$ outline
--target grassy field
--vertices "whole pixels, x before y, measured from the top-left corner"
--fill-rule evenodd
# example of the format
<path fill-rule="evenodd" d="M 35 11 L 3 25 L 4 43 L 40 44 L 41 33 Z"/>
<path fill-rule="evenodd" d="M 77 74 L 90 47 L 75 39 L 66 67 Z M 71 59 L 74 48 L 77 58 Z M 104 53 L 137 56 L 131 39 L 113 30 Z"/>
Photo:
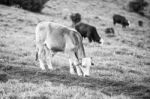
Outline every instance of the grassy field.
<path fill-rule="evenodd" d="M 122 7 L 126 5 L 129 0 L 51 0 L 46 3 L 45 7 L 40 14 L 27 11 L 13 7 L 8 7 L 0 4 L 0 99 L 150 99 L 150 20 L 147 19 L 136 14 L 128 12 Z M 91 67 L 91 72 L 90 77 L 81 77 L 74 75 L 69 74 L 69 67 L 68 60 L 66 55 L 62 53 L 58 53 L 53 59 L 53 63 L 55 70 L 48 72 L 41 71 L 39 67 L 39 63 L 35 59 L 35 35 L 34 31 L 37 24 L 42 21 L 51 21 L 60 23 L 69 26 L 72 24 L 68 17 L 65 21 L 62 16 L 72 12 L 78 12 L 82 14 L 83 21 L 92 25 L 96 26 L 99 34 L 105 41 L 103 45 L 99 45 L 94 43 L 89 44 L 86 38 L 83 42 L 87 56 L 93 57 L 94 66 Z M 126 16 L 131 22 L 131 26 L 123 30 L 120 25 L 113 26 L 112 21 L 112 14 L 117 13 Z M 107 36 L 104 31 L 108 27 L 114 27 L 115 31 L 115 36 L 111 37 Z M 144 23 L 144 27 L 139 27 L 137 23 L 141 19 Z M 67 13 L 66 14 L 65 9 L 69 9 Z"/>

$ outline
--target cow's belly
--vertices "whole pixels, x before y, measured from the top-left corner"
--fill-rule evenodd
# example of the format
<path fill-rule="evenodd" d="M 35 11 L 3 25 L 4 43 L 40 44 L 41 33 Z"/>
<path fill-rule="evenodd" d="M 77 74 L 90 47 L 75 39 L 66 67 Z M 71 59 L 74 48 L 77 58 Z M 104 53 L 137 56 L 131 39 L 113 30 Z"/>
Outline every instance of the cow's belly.
<path fill-rule="evenodd" d="M 66 43 L 64 39 L 63 38 L 59 38 L 55 37 L 57 38 L 53 38 L 49 37 L 51 38 L 47 39 L 45 43 L 46 43 L 47 47 L 51 50 L 56 52 L 60 51 L 64 51 L 65 49 L 65 43 Z"/>
<path fill-rule="evenodd" d="M 57 35 L 55 36 L 51 36 L 46 39 L 46 44 L 49 49 L 56 52 L 60 52 L 61 51 L 66 52 L 75 50 L 76 48 L 75 44 L 73 44 L 73 41 L 72 41 L 70 36 L 66 35 L 62 36 L 58 35 L 60 36 Z"/>

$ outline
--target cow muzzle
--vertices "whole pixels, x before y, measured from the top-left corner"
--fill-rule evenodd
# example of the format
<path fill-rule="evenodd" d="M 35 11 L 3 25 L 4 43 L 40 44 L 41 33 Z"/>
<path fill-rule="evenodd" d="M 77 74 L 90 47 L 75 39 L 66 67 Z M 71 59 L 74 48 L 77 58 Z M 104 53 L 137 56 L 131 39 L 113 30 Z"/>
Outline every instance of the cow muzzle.
<path fill-rule="evenodd" d="M 82 61 L 81 69 L 83 73 L 84 78 L 85 76 L 89 76 L 90 74 L 90 69 L 92 62 L 91 57 L 86 57 L 88 58 L 83 58 Z"/>
<path fill-rule="evenodd" d="M 102 39 L 100 39 L 99 42 L 102 46 L 104 42 L 104 40 Z"/>

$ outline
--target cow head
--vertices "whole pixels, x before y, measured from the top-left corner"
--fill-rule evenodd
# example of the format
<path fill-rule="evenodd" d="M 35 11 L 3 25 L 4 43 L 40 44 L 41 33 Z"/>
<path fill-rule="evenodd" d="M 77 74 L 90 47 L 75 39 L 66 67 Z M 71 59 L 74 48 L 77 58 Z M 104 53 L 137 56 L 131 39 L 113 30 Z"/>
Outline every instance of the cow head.
<path fill-rule="evenodd" d="M 83 58 L 82 60 L 81 69 L 83 73 L 84 78 L 85 76 L 89 76 L 90 74 L 90 68 L 92 64 L 92 58 L 90 57 L 86 57 L 88 58 Z"/>
<path fill-rule="evenodd" d="M 131 22 L 127 20 L 123 23 L 123 27 L 124 27 L 128 26 L 129 28 L 130 23 Z"/>
<path fill-rule="evenodd" d="M 92 58 L 90 57 L 86 58 L 82 58 L 82 60 L 81 61 L 72 59 L 69 59 L 70 67 L 70 73 L 72 74 L 76 74 L 80 76 L 85 76 L 83 77 L 91 75 L 90 74 L 90 69 L 91 65 L 95 65 L 92 63 Z"/>
<path fill-rule="evenodd" d="M 71 14 L 70 18 L 74 24 L 75 24 L 81 21 L 81 15 L 78 13 L 75 13 Z"/>

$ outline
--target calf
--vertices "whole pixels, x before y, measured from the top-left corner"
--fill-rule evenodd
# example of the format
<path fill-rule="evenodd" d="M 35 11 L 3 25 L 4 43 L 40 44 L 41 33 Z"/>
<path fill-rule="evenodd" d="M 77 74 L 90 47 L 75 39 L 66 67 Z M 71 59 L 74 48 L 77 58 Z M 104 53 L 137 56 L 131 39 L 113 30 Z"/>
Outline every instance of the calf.
<path fill-rule="evenodd" d="M 91 60 L 90 58 L 86 58 L 84 48 L 82 42 L 82 38 L 80 34 L 75 30 L 71 28 L 61 25 L 57 23 L 51 22 L 42 22 L 38 24 L 35 31 L 36 35 L 36 60 L 39 59 L 40 66 L 42 70 L 49 69 L 53 69 L 51 62 L 52 57 L 58 52 L 68 52 L 69 54 L 70 72 L 71 74 L 75 74 L 77 72 L 78 75 L 84 75 L 82 76 L 89 75 L 89 70 L 87 70 L 91 64 Z M 79 60 L 83 61 L 81 67 L 81 64 Z M 89 62 L 84 62 L 86 60 Z"/>
<path fill-rule="evenodd" d="M 116 25 L 116 23 L 123 25 L 121 26 L 124 27 L 129 26 L 129 21 L 123 16 L 116 14 L 114 14 L 113 17 L 113 24 Z"/>

